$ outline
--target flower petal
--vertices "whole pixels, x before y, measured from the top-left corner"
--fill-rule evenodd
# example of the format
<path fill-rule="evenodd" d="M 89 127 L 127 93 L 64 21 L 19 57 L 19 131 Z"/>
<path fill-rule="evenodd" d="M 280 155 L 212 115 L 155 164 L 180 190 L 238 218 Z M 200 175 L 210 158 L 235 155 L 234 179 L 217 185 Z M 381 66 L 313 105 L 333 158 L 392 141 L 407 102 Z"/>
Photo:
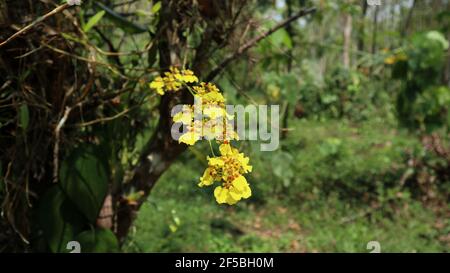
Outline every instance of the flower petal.
<path fill-rule="evenodd" d="M 224 188 L 220 186 L 217 186 L 214 191 L 214 195 L 216 199 L 217 203 L 222 204 L 227 202 L 228 194 L 228 189 Z"/>
<path fill-rule="evenodd" d="M 237 189 L 239 192 L 243 192 L 248 186 L 248 184 L 244 176 L 239 176 L 239 177 L 233 180 L 232 183 L 233 188 Z"/>
<path fill-rule="evenodd" d="M 228 144 L 221 144 L 219 147 L 219 148 L 221 155 L 231 155 L 232 153 L 232 149 L 230 145 Z"/>
<path fill-rule="evenodd" d="M 194 145 L 200 138 L 199 134 L 198 134 L 194 132 L 188 132 L 182 135 L 181 135 L 178 141 L 180 142 L 178 143 L 184 143 L 188 145 Z"/>
<path fill-rule="evenodd" d="M 204 172 L 203 176 L 200 179 L 200 183 L 198 185 L 199 187 L 208 186 L 212 185 L 214 181 L 213 177 L 211 175 L 211 168 L 207 168 Z"/>

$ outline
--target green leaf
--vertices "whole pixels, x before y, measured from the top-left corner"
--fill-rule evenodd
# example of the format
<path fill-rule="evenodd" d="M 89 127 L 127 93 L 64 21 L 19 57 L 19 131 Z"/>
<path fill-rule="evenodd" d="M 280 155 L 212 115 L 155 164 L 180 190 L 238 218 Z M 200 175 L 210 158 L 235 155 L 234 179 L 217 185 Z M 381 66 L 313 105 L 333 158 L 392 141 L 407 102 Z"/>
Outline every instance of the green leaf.
<path fill-rule="evenodd" d="M 155 14 L 158 13 L 161 8 L 161 1 L 159 1 L 153 5 L 151 11 L 154 15 Z"/>
<path fill-rule="evenodd" d="M 98 228 L 96 229 L 82 232 L 76 237 L 75 241 L 79 242 L 81 246 L 81 253 L 104 253 L 119 252 L 119 246 L 118 241 L 115 235 L 108 229 L 102 229 Z"/>
<path fill-rule="evenodd" d="M 26 130 L 29 124 L 29 110 L 27 105 L 25 104 L 24 104 L 20 107 L 19 112 L 19 123 L 20 127 Z"/>
<path fill-rule="evenodd" d="M 98 148 L 89 145 L 85 145 L 74 150 L 70 156 L 62 163 L 60 171 L 60 179 L 62 188 L 69 198 L 80 210 L 88 219 L 92 223 L 94 223 L 103 204 L 104 199 L 106 195 L 108 186 L 107 166 L 106 157 L 102 157 Z"/>
<path fill-rule="evenodd" d="M 83 31 L 86 32 L 87 32 L 93 27 L 97 24 L 98 24 L 101 19 L 102 19 L 106 12 L 103 10 L 94 15 L 94 16 L 90 18 L 86 24 L 85 26 L 84 24 Z"/>
<path fill-rule="evenodd" d="M 282 178 L 286 178 L 290 179 L 293 175 L 293 171 L 291 169 L 291 164 L 293 160 L 293 159 L 292 155 L 286 152 L 282 151 L 281 151 L 274 154 L 271 159 L 272 164 L 273 168 L 273 172 L 277 177 Z"/>
<path fill-rule="evenodd" d="M 270 36 L 269 40 L 270 40 L 272 45 L 276 47 L 277 49 L 283 45 L 287 47 L 288 49 L 292 49 L 293 45 L 292 44 L 292 40 L 290 36 L 286 30 L 284 29 L 280 29 L 278 30 Z"/>
<path fill-rule="evenodd" d="M 106 16 L 115 24 L 126 32 L 132 34 L 136 34 L 146 32 L 147 30 L 148 29 L 143 26 L 139 25 L 128 20 L 124 17 L 103 4 L 96 1 L 95 4 L 106 12 Z"/>
<path fill-rule="evenodd" d="M 61 35 L 67 40 L 76 42 L 81 44 L 85 44 L 86 43 L 82 40 L 68 33 L 66 33 L 62 32 Z"/>
<path fill-rule="evenodd" d="M 429 31 L 426 35 L 427 39 L 435 41 L 441 44 L 443 48 L 443 50 L 447 50 L 449 47 L 449 43 L 442 33 L 441 33 L 437 31 Z"/>
<path fill-rule="evenodd" d="M 58 185 L 56 185 L 49 189 L 42 197 L 38 210 L 38 220 L 42 228 L 44 237 L 49 247 L 52 252 L 69 252 L 66 248 L 67 243 L 75 238 L 76 234 L 82 230 L 82 227 L 86 220 L 76 209 Z"/>

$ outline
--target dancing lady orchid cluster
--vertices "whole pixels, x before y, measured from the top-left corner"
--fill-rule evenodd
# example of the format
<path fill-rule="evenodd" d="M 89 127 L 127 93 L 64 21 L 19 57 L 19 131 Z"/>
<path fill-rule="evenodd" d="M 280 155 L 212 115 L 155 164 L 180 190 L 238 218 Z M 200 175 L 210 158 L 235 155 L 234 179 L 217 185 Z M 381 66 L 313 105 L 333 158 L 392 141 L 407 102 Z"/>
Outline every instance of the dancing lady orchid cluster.
<path fill-rule="evenodd" d="M 156 91 L 157 94 L 162 95 L 172 92 L 178 92 L 182 90 L 188 90 L 194 97 L 195 105 L 184 105 L 181 111 L 173 116 L 174 123 L 181 123 L 188 129 L 178 139 L 179 143 L 184 143 L 188 145 L 193 145 L 198 141 L 203 138 L 209 141 L 216 140 L 219 145 L 220 156 L 213 155 L 207 157 L 208 165 L 203 175 L 200 179 L 199 187 L 211 186 L 216 182 L 221 183 L 214 189 L 214 194 L 216 201 L 220 204 L 226 204 L 231 205 L 235 204 L 242 199 L 248 199 L 251 195 L 251 189 L 244 175 L 252 171 L 252 167 L 249 163 L 249 158 L 231 145 L 230 141 L 239 139 L 230 121 L 234 118 L 233 115 L 228 114 L 225 108 L 225 104 L 226 100 L 218 88 L 212 83 L 199 82 L 199 80 L 190 69 L 179 69 L 175 67 L 170 67 L 169 71 L 165 72 L 160 76 L 156 77 L 150 84 L 150 88 Z"/>

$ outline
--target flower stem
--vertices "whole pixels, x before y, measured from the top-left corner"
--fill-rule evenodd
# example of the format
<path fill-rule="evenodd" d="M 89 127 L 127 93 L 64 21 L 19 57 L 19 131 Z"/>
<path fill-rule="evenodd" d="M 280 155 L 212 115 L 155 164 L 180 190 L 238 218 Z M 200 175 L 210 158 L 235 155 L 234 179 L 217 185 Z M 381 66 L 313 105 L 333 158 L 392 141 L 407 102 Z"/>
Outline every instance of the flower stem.
<path fill-rule="evenodd" d="M 211 151 L 213 156 L 215 157 L 216 156 L 213 149 L 212 145 L 211 140 L 208 140 Z"/>

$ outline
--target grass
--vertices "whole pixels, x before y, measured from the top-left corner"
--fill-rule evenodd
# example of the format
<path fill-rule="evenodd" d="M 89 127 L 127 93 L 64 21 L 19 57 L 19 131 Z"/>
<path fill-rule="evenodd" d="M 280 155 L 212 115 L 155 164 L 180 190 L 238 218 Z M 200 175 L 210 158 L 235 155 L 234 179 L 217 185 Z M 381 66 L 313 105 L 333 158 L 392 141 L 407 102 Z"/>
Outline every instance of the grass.
<path fill-rule="evenodd" d="M 447 252 L 450 245 L 445 236 L 450 229 L 450 222 L 411 197 L 407 190 L 398 186 L 398 180 L 406 169 L 404 155 L 418 143 L 414 138 L 386 127 L 381 123 L 369 123 L 356 126 L 350 123 L 303 121 L 295 120 L 290 123 L 295 129 L 282 144 L 281 150 L 270 155 L 257 151 L 257 146 L 250 143 L 245 148 L 254 166 L 254 172 L 248 177 L 253 189 L 253 197 L 232 207 L 216 205 L 211 189 L 201 189 L 195 186 L 205 166 L 193 154 L 188 152 L 164 174 L 141 211 L 124 250 L 130 252 L 369 252 L 366 247 L 369 241 L 379 241 L 383 252 Z M 199 147 L 194 152 L 206 150 Z M 283 165 L 276 161 L 284 160 Z"/>

